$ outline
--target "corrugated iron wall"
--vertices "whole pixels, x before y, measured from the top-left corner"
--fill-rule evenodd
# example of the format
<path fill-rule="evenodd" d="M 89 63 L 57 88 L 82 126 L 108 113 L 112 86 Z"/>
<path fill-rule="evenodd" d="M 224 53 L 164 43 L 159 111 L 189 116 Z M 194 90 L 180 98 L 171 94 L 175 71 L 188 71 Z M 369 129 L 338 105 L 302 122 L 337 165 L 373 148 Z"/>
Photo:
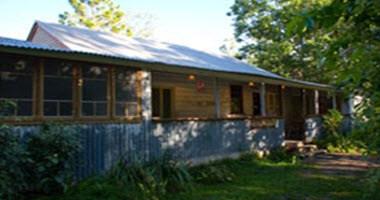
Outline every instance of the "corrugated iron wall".
<path fill-rule="evenodd" d="M 77 165 L 75 175 L 79 179 L 104 172 L 111 168 L 116 162 L 122 158 L 131 161 L 136 158 L 145 160 L 157 158 L 165 152 L 172 153 L 174 157 L 185 160 L 217 156 L 222 156 L 249 150 L 265 150 L 281 145 L 284 136 L 283 129 L 283 120 L 278 120 L 276 127 L 271 128 L 251 129 L 249 120 L 224 120 L 222 121 L 192 121 L 156 123 L 152 123 L 150 128 L 146 130 L 142 123 L 132 124 L 98 124 L 74 125 L 80 134 L 83 148 L 77 159 Z M 15 132 L 18 133 L 25 139 L 31 134 L 38 133 L 39 126 L 20 126 L 15 128 Z"/>

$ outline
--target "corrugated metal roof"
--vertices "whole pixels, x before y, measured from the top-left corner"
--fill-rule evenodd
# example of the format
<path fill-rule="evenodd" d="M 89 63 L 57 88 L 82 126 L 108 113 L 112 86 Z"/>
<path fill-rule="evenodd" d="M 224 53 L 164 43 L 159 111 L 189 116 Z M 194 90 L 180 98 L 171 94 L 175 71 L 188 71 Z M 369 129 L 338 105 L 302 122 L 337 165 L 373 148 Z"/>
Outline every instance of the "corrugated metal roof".
<path fill-rule="evenodd" d="M 181 45 L 139 38 L 133 38 L 116 34 L 66 26 L 58 24 L 41 22 L 36 22 L 38 26 L 50 34 L 67 47 L 72 50 L 122 57 L 128 59 L 162 63 L 164 64 L 175 65 L 179 67 L 188 67 L 204 69 L 216 71 L 243 73 L 275 78 L 279 78 L 280 76 L 265 70 L 252 66 L 232 57 L 219 53 L 212 53 L 199 50 Z"/>
<path fill-rule="evenodd" d="M 35 23 L 42 28 L 70 49 L 51 47 L 47 45 L 32 43 L 32 42 L 0 37 L 0 46 L 2 46 L 60 52 L 65 53 L 76 53 L 96 55 L 130 60 L 173 65 L 179 67 L 201 69 L 222 72 L 228 72 L 266 77 L 276 79 L 312 86 L 325 88 L 330 86 L 322 84 L 296 80 L 287 79 L 263 69 L 249 65 L 237 59 L 226 55 L 215 53 L 205 52 L 181 45 L 144 39 L 136 39 L 122 36 L 110 33 L 95 31 L 79 28 L 75 28 L 57 24 L 40 22 Z"/>

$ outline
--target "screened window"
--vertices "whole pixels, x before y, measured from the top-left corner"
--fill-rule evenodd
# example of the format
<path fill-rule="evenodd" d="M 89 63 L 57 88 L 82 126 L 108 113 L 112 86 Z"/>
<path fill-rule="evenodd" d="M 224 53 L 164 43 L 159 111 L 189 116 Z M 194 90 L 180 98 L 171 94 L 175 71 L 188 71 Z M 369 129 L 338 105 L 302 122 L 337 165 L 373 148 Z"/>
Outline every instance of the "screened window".
<path fill-rule="evenodd" d="M 281 114 L 281 95 L 280 88 L 279 86 L 267 85 L 266 88 L 266 111 L 268 116 L 280 116 Z"/>
<path fill-rule="evenodd" d="M 1 114 L 7 116 L 32 116 L 33 98 L 33 73 L 34 69 L 32 61 L 4 55 L 0 55 L 0 100 L 2 101 L 13 102 L 6 109 L 1 111 Z"/>
<path fill-rule="evenodd" d="M 44 114 L 46 116 L 70 116 L 74 113 L 72 112 L 73 106 L 72 100 L 73 86 L 73 75 L 72 64 L 54 60 L 48 60 L 45 62 L 44 73 L 44 100 L 43 98 Z"/>
<path fill-rule="evenodd" d="M 306 107 L 306 113 L 307 115 L 311 115 L 315 114 L 315 94 L 314 90 L 307 90 L 305 91 Z"/>
<path fill-rule="evenodd" d="M 259 92 L 253 92 L 252 94 L 253 110 L 253 116 L 260 116 L 262 115 L 261 111 L 261 107 L 260 94 Z"/>
<path fill-rule="evenodd" d="M 170 89 L 165 89 L 153 88 L 152 95 L 152 105 L 153 117 L 170 118 L 172 117 L 172 90 Z"/>
<path fill-rule="evenodd" d="M 82 69 L 82 76 L 81 80 L 82 88 L 81 111 L 83 116 L 107 116 L 107 85 L 108 69 L 104 67 L 94 66 L 84 66 L 80 69 Z"/>
<path fill-rule="evenodd" d="M 128 117 L 137 116 L 138 114 L 138 106 L 136 90 L 136 71 L 126 70 L 122 68 L 116 68 L 116 81 L 115 90 L 116 94 L 115 111 L 117 116 L 124 116 Z"/>
<path fill-rule="evenodd" d="M 243 114 L 243 91 L 242 86 L 238 85 L 231 85 L 230 87 L 231 105 L 231 114 Z"/>

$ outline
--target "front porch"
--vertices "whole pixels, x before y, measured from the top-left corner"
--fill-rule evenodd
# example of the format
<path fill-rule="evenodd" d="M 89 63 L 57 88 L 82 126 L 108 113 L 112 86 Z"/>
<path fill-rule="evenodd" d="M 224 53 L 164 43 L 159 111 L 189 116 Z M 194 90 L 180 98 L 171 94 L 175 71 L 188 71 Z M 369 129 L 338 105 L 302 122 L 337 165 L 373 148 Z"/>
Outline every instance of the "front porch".
<path fill-rule="evenodd" d="M 242 120 L 250 122 L 249 129 L 256 130 L 276 127 L 280 120 L 284 127 L 283 134 L 283 139 L 288 140 L 297 140 L 306 142 L 310 142 L 320 135 L 322 131 L 322 121 L 321 116 L 327 113 L 327 109 L 337 108 L 337 104 L 335 94 L 326 90 L 319 90 L 314 88 L 289 86 L 285 83 L 275 82 L 269 79 L 255 78 L 246 79 L 243 77 L 235 78 L 211 77 L 198 74 L 175 73 L 151 71 L 152 81 L 152 118 L 155 123 L 172 123 L 188 121 L 231 121 Z"/>

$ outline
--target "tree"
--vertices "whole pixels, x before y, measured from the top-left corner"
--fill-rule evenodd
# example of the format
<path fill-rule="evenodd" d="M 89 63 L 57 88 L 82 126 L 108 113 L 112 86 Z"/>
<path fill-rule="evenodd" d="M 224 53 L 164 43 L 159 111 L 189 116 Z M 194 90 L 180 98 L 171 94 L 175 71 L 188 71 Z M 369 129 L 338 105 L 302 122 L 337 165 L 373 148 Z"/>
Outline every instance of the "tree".
<path fill-rule="evenodd" d="M 65 12 L 59 15 L 59 22 L 62 24 L 77 27 L 85 27 L 90 29 L 97 30 L 112 32 L 129 36 L 148 37 L 152 35 L 151 23 L 151 19 L 152 19 L 150 15 L 142 15 L 138 14 L 133 16 L 126 16 L 125 12 L 117 5 L 111 0 L 68 0 L 74 11 L 73 13 Z"/>
<path fill-rule="evenodd" d="M 327 4 L 319 8 L 310 8 L 298 13 L 297 17 L 292 19 L 288 24 L 292 24 L 287 31 L 298 35 L 312 35 L 316 32 L 320 32 L 326 37 L 330 38 L 330 44 L 322 53 L 322 57 L 325 61 L 324 68 L 335 73 L 338 83 L 349 93 L 362 96 L 365 100 L 360 103 L 359 107 L 362 112 L 358 113 L 357 119 L 360 124 L 358 132 L 362 132 L 370 147 L 380 153 L 380 58 L 380 1 L 376 0 L 360 0 L 352 1 L 332 0 Z"/>
<path fill-rule="evenodd" d="M 241 43 L 240 55 L 244 59 L 253 64 L 287 77 L 299 79 L 329 83 L 333 80 L 333 75 L 326 72 L 322 65 L 320 57 L 321 50 L 325 48 L 329 42 L 328 38 L 323 37 L 318 31 L 308 35 L 295 34 L 290 37 L 286 31 L 287 27 L 292 18 L 294 18 L 298 12 L 309 7 L 319 7 L 325 4 L 326 0 L 314 1 L 259 0 L 236 0 L 228 15 L 233 17 L 235 29 L 235 36 L 237 41 Z"/>

